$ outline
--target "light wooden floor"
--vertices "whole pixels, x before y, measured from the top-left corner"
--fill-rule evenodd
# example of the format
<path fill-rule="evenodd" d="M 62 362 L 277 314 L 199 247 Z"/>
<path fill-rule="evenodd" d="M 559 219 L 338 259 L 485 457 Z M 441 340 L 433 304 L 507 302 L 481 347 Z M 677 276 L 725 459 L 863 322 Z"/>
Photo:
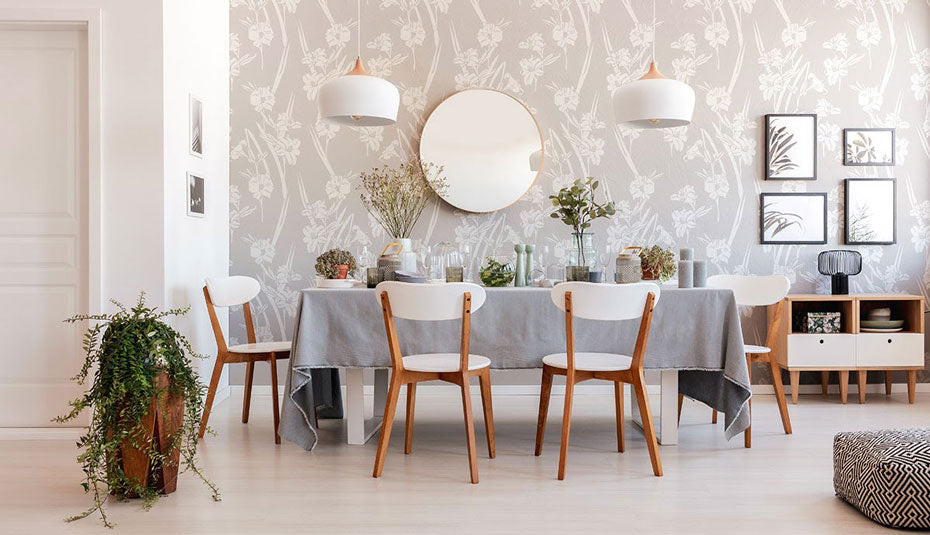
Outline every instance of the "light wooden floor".
<path fill-rule="evenodd" d="M 867 405 L 840 405 L 838 397 L 802 396 L 800 405 L 790 407 L 795 434 L 782 435 L 773 396 L 756 397 L 753 450 L 743 449 L 741 437 L 725 442 L 722 425 L 709 425 L 710 409 L 691 402 L 686 403 L 679 446 L 661 448 L 665 477 L 653 477 L 642 435 L 627 422 L 627 452 L 616 453 L 611 396 L 577 395 L 566 481 L 556 481 L 561 400 L 554 396 L 543 457 L 532 456 L 537 398 L 532 396 L 499 396 L 494 399 L 497 435 L 497 459 L 487 460 L 480 411 L 476 412 L 481 484 L 468 484 L 460 401 L 451 395 L 419 396 L 413 455 L 403 456 L 402 399 L 382 480 L 371 479 L 375 446 L 346 446 L 341 421 L 325 421 L 319 447 L 311 454 L 288 442 L 275 448 L 271 436 L 270 396 L 254 400 L 251 423 L 239 423 L 239 399 L 230 399 L 215 408 L 211 422 L 221 435 L 207 438 L 201 449 L 203 468 L 222 490 L 223 502 L 212 503 L 208 491 L 189 474 L 182 475 L 178 492 L 159 501 L 150 512 L 142 512 L 137 502 L 109 504 L 117 534 L 280 533 L 586 533 L 861 533 L 885 531 L 833 496 L 831 439 L 835 432 L 855 429 L 927 425 L 930 394 L 918 394 L 917 405 L 906 405 L 906 394 L 870 395 Z M 13 440 L 0 432 L 0 515 L 0 533 L 104 533 L 96 517 L 65 525 L 60 519 L 84 509 L 88 502 L 80 487 L 73 439 Z"/>

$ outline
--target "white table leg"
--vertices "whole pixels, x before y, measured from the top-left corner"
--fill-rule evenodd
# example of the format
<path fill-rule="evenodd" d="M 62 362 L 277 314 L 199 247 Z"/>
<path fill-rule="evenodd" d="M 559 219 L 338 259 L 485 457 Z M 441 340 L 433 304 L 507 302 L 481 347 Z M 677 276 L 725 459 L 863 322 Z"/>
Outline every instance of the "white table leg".
<path fill-rule="evenodd" d="M 374 417 L 383 417 L 388 387 L 388 369 L 374 369 L 374 396 L 373 401 L 374 405 L 373 410 Z"/>
<path fill-rule="evenodd" d="M 678 387 L 678 370 L 661 370 L 660 375 L 660 381 L 659 412 L 653 411 L 653 418 L 656 430 L 658 442 L 662 445 L 678 445 L 677 409 Z M 635 396 L 631 396 L 631 407 L 633 422 L 642 429 L 642 422 Z M 654 399 L 650 399 L 650 407 L 655 407 Z"/>
<path fill-rule="evenodd" d="M 380 430 L 381 418 L 375 418 L 373 422 L 366 422 L 366 414 L 364 398 L 363 368 L 346 368 L 346 386 L 345 415 L 347 430 L 347 443 L 351 445 L 363 445 Z"/>

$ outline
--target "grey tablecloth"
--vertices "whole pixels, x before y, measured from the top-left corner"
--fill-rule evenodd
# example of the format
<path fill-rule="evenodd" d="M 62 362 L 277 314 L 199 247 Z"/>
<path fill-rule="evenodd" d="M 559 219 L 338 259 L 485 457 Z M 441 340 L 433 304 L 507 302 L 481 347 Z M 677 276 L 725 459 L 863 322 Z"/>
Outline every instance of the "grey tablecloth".
<path fill-rule="evenodd" d="M 292 339 L 291 370 L 288 377 L 279 434 L 309 450 L 316 444 L 316 417 L 342 417 L 337 367 L 388 368 L 390 361 L 381 310 L 372 289 L 321 289 L 313 288 L 302 290 Z M 683 289 L 663 287 L 655 310 L 645 358 L 646 369 L 679 369 L 679 391 L 725 414 L 725 432 L 728 439 L 749 427 L 748 401 L 751 395 L 738 310 L 731 290 Z M 486 305 L 472 315 L 471 352 L 491 358 L 493 368 L 541 368 L 544 355 L 565 351 L 564 315 L 550 300 L 548 288 L 488 288 Z M 428 352 L 458 352 L 460 321 L 416 322 L 397 320 L 398 335 L 404 354 Z M 637 334 L 638 321 L 612 323 L 576 320 L 576 350 L 631 354 Z"/>

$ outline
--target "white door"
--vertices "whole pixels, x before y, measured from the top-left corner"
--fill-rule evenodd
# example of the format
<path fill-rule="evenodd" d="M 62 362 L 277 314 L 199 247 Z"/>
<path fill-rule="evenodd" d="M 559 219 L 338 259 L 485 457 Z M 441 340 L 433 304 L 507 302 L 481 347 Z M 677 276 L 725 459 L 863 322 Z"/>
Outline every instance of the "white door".
<path fill-rule="evenodd" d="M 67 402 L 79 395 L 82 390 L 68 380 L 80 369 L 82 325 L 62 324 L 62 319 L 87 310 L 87 90 L 86 31 L 75 29 L 43 29 L 33 26 L 26 29 L 0 28 L 0 427 L 33 427 L 52 426 L 50 418 L 67 412 Z"/>

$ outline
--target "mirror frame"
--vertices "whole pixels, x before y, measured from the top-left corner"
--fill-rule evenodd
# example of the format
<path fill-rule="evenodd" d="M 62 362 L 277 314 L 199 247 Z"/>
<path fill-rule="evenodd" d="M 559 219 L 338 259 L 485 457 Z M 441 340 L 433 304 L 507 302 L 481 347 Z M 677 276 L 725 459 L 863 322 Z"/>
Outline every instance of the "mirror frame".
<path fill-rule="evenodd" d="M 423 133 L 432 118 L 435 111 L 451 98 L 466 92 L 477 91 L 490 91 L 498 93 L 511 99 L 524 108 L 526 112 L 533 121 L 539 136 L 540 146 L 540 162 L 535 176 L 520 196 L 508 205 L 491 210 L 478 212 L 459 207 L 452 203 L 436 191 L 437 196 L 442 199 L 445 203 L 454 208 L 469 213 L 491 213 L 509 208 L 515 204 L 524 197 L 538 180 L 542 173 L 545 163 L 546 157 L 545 140 L 542 129 L 535 115 L 523 101 L 512 95 L 501 90 L 492 88 L 474 87 L 457 91 L 444 97 L 430 112 L 423 124 L 420 133 L 420 140 L 418 152 L 421 163 L 424 161 L 422 150 L 422 145 Z M 440 166 L 442 165 L 438 162 L 428 162 Z"/>

